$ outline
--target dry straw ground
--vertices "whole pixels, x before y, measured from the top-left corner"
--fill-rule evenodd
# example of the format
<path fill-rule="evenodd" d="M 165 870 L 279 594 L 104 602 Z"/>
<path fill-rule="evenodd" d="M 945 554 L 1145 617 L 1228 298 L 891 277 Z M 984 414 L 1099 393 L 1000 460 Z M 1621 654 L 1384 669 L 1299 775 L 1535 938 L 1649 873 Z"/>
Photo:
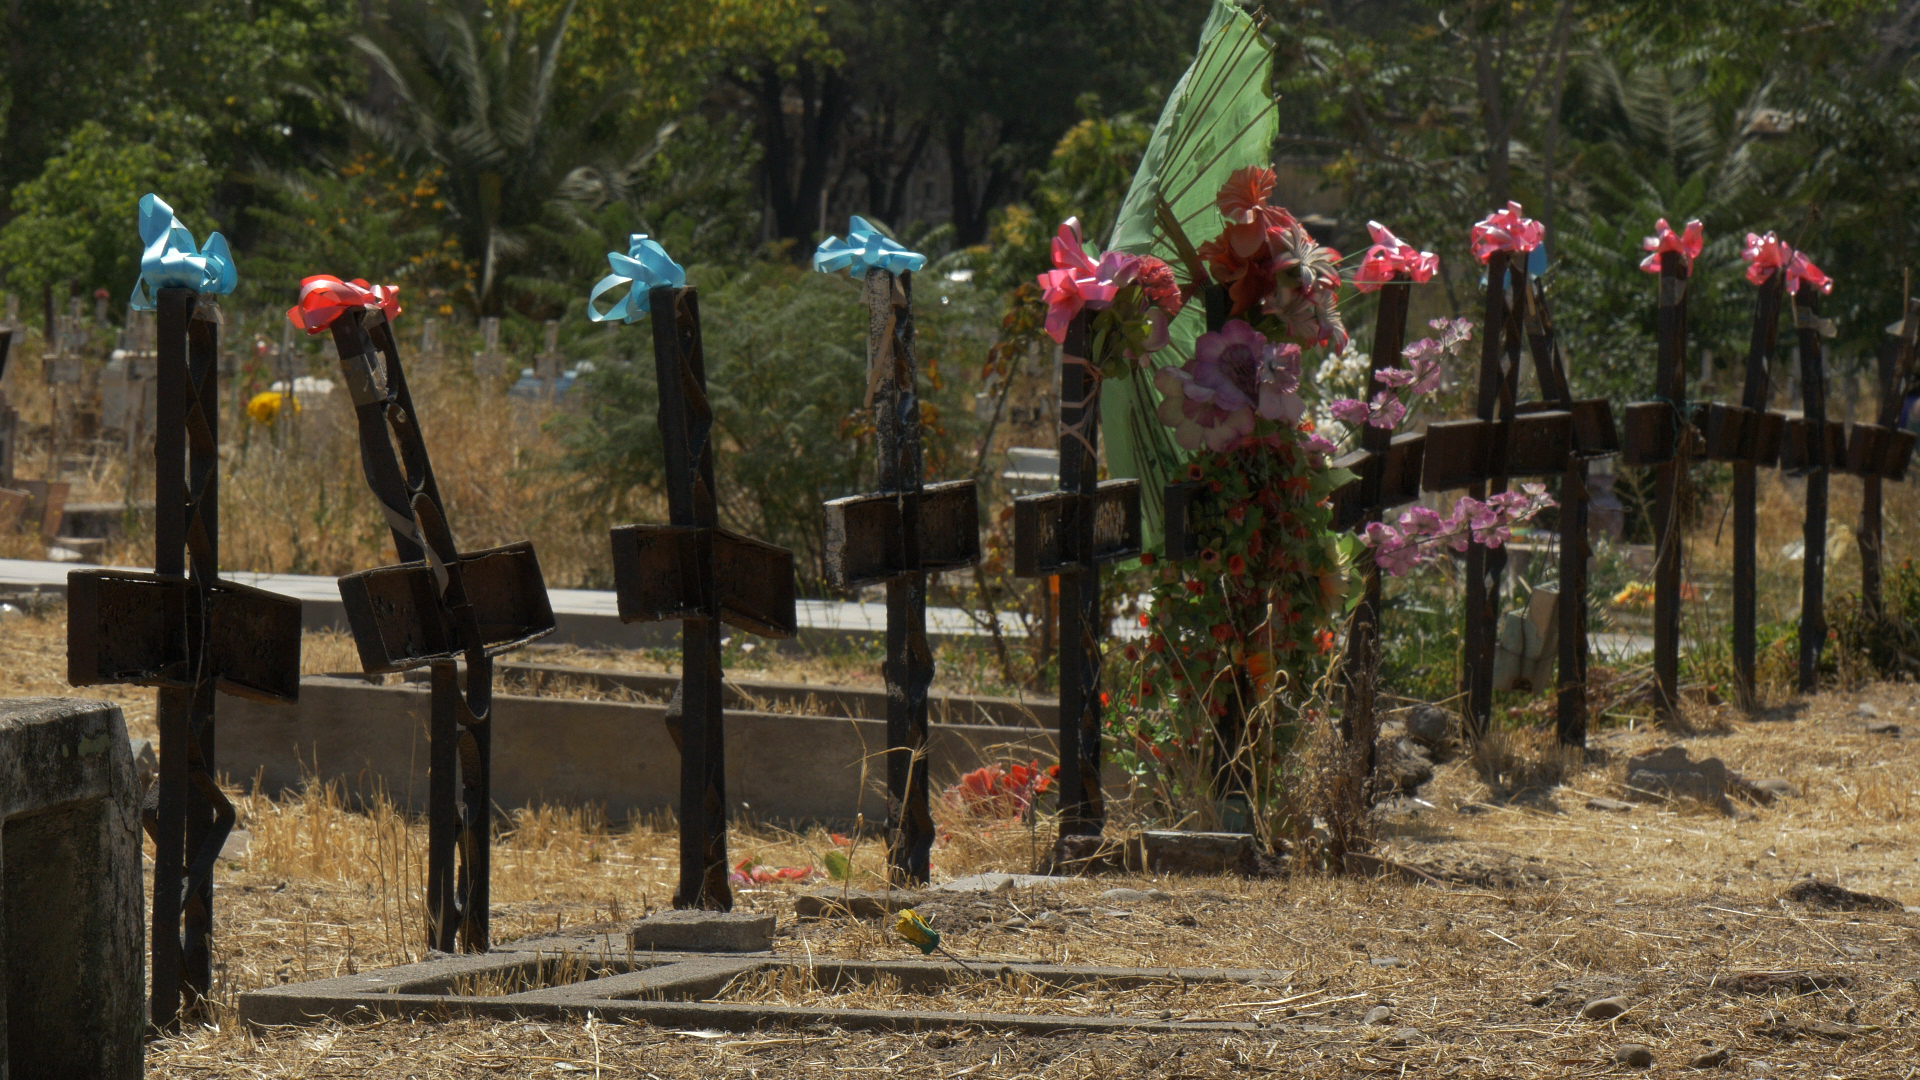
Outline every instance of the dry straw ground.
<path fill-rule="evenodd" d="M 1020 1038 L 985 1034 L 876 1035 L 820 1028 L 733 1035 L 616 1024 L 374 1023 L 249 1032 L 233 1021 L 232 1002 L 245 988 L 405 962 L 421 956 L 422 827 L 382 805 L 352 811 L 328 790 L 281 802 L 236 793 L 251 848 L 218 870 L 217 1026 L 151 1044 L 152 1074 L 188 1077 L 752 1077 L 893 1074 L 905 1077 L 1193 1077 L 1234 1075 L 1552 1077 L 1629 1073 L 1614 1054 L 1627 1041 L 1650 1045 L 1657 1075 L 1692 1075 L 1689 1063 L 1726 1050 L 1731 1076 L 1905 1077 L 1920 1067 L 1920 917 L 1906 911 L 1829 911 L 1784 901 L 1783 892 L 1809 875 L 1901 901 L 1920 901 L 1915 819 L 1920 807 L 1920 693 L 1884 683 L 1854 694 L 1821 696 L 1765 722 L 1696 714 L 1700 735 L 1681 739 L 1695 755 L 1718 755 L 1751 778 L 1785 778 L 1801 793 L 1770 807 L 1742 805 L 1732 819 L 1693 805 L 1643 805 L 1627 814 L 1587 808 L 1589 796 L 1619 796 L 1624 755 L 1669 740 L 1655 731 L 1612 729 L 1595 738 L 1607 760 L 1574 766 L 1555 791 L 1496 805 L 1467 762 L 1444 765 L 1420 804 L 1404 803 L 1381 824 L 1386 855 L 1443 879 L 1446 887 L 1299 875 L 1283 881 L 1102 879 L 990 897 L 945 898 L 926 907 L 958 955 L 1108 964 L 1254 966 L 1281 972 L 1266 985 L 1061 992 L 992 980 L 916 996 L 882 984 L 835 995 L 797 978 L 742 980 L 726 996 L 749 1000 L 1257 1021 L 1267 1026 L 1248 1036 Z M 502 939 L 564 927 L 615 926 L 662 905 L 672 890 L 674 843 L 666 821 L 608 824 L 589 813 L 548 808 L 514 814 L 495 856 L 495 934 Z M 791 886 L 744 889 L 740 905 L 780 916 L 779 952 L 795 956 L 896 957 L 915 955 L 871 924 L 794 921 Z M 942 880 L 985 869 L 1025 870 L 1047 826 L 950 820 L 934 866 Z M 16 619 L 0 638 L 8 694 L 62 692 L 58 617 Z M 833 838 L 753 827 L 735 834 L 735 855 L 774 865 L 817 865 Z M 1603 1022 L 1578 1019 L 1583 1002 L 1613 993 L 1631 1000 L 1625 1015 Z M 1166 889 L 1171 899 L 1112 903 L 1098 894 L 1117 885 Z M 151 727 L 146 693 L 120 693 L 137 734 Z M 1785 988 L 1756 993 L 1754 973 L 1795 973 Z M 1903 723 L 1907 737 L 1867 733 L 1869 720 Z M 871 840 L 854 853 L 858 867 L 877 865 Z M 1378 1004 L 1394 1010 L 1385 1024 L 1360 1022 Z M 1542 748 L 1517 735 L 1513 753 L 1538 757 Z"/>

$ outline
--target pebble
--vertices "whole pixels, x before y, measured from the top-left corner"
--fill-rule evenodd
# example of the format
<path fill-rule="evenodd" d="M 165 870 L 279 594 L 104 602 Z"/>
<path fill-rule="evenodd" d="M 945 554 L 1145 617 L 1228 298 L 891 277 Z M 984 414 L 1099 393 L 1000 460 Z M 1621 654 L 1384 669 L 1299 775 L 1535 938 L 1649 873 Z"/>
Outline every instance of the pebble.
<path fill-rule="evenodd" d="M 1856 708 L 1856 712 L 1860 715 L 1872 717 L 1880 716 L 1882 714 L 1880 709 L 1876 706 L 1869 703 L 1859 703 Z"/>
<path fill-rule="evenodd" d="M 1720 1048 L 1701 1055 L 1691 1060 L 1688 1067 L 1698 1070 L 1713 1069 L 1725 1066 L 1731 1057 L 1728 1049 Z"/>
<path fill-rule="evenodd" d="M 1397 957 L 1386 956 L 1388 957 L 1376 957 L 1371 959 L 1371 965 L 1386 968 L 1396 968 L 1408 966 L 1406 961 Z"/>
<path fill-rule="evenodd" d="M 1068 920 L 1058 912 L 1052 911 L 1045 911 L 1029 919 L 1028 925 L 1045 929 L 1062 930 L 1066 927 Z"/>
<path fill-rule="evenodd" d="M 1366 1026 L 1374 1026 L 1383 1025 L 1391 1021 L 1394 1016 L 1393 1009 L 1385 1005 L 1377 1005 L 1367 1012 L 1361 1023 Z"/>
<path fill-rule="evenodd" d="M 1868 723 L 1866 727 L 1867 733 L 1897 737 L 1901 735 L 1901 728 L 1899 724 L 1887 721 Z"/>
<path fill-rule="evenodd" d="M 1411 1027 L 1400 1027 L 1386 1040 L 1387 1045 L 1397 1047 L 1409 1045 L 1419 1041 L 1422 1037 L 1422 1033 L 1419 1029 Z"/>
<path fill-rule="evenodd" d="M 1612 799 L 1599 797 L 1594 797 L 1587 800 L 1586 807 L 1591 810 L 1619 813 L 1631 813 L 1634 808 L 1633 804 Z"/>
<path fill-rule="evenodd" d="M 1617 1050 L 1615 1056 L 1617 1062 L 1633 1068 L 1647 1068 L 1651 1066 L 1654 1058 L 1650 1047 L 1639 1043 L 1624 1043 Z"/>
<path fill-rule="evenodd" d="M 1591 1000 L 1585 1004 L 1580 1013 L 1581 1019 L 1600 1021 L 1609 1020 L 1619 1016 L 1626 1012 L 1629 1006 L 1628 1000 L 1623 997 L 1615 996 Z"/>
<path fill-rule="evenodd" d="M 1103 901 L 1110 903 L 1133 903 L 1144 902 L 1150 899 L 1150 895 L 1145 891 L 1123 887 L 1110 889 L 1100 894 L 1098 898 Z"/>

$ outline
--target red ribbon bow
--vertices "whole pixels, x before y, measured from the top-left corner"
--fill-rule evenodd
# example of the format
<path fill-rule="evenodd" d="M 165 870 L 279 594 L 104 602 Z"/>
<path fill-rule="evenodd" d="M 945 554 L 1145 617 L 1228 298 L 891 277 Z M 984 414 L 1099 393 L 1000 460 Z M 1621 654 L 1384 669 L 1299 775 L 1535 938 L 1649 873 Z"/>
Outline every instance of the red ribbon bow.
<path fill-rule="evenodd" d="M 1414 282 L 1427 282 L 1438 268 L 1438 257 L 1433 253 L 1418 250 L 1401 240 L 1377 221 L 1369 221 L 1368 227 L 1374 243 L 1365 256 L 1362 264 L 1354 279 L 1355 288 L 1362 293 L 1374 291 L 1393 280 L 1398 273 L 1406 273 Z"/>
<path fill-rule="evenodd" d="M 1494 212 L 1473 227 L 1471 235 L 1471 251 L 1482 264 L 1496 251 L 1530 252 L 1541 244 L 1544 238 L 1544 228 L 1539 222 L 1524 217 L 1521 204 L 1510 200 L 1505 209 Z"/>
<path fill-rule="evenodd" d="M 288 321 L 312 335 L 317 335 L 328 329 L 346 311 L 356 308 L 380 307 L 390 321 L 403 311 L 397 299 L 398 287 L 390 285 L 372 286 L 363 278 L 348 282 L 331 275 L 316 275 L 302 279 L 299 303 L 287 311 Z"/>
<path fill-rule="evenodd" d="M 1749 233 L 1741 256 L 1749 263 L 1746 276 L 1754 285 L 1763 285 L 1774 272 L 1784 269 L 1786 275 L 1786 292 L 1795 294 L 1803 283 L 1819 289 L 1822 294 L 1830 294 L 1834 285 L 1829 276 L 1801 252 L 1796 251 L 1770 231 L 1763 235 Z"/>
<path fill-rule="evenodd" d="M 1682 234 L 1675 234 L 1666 219 L 1662 218 L 1656 222 L 1655 235 L 1644 238 L 1642 247 L 1649 253 L 1639 266 L 1645 272 L 1657 274 L 1661 271 L 1661 254 L 1669 251 L 1678 253 L 1684 258 L 1689 272 L 1704 248 L 1704 230 L 1701 222 L 1697 219 L 1688 221 Z"/>

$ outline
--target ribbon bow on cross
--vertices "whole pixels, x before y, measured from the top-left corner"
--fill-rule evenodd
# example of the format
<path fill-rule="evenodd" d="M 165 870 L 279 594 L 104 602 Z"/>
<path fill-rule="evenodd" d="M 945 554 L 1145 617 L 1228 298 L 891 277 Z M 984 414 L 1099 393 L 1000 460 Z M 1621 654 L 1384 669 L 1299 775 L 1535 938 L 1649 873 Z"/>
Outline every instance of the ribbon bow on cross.
<path fill-rule="evenodd" d="M 628 254 L 609 252 L 607 258 L 612 272 L 593 286 L 589 299 L 588 316 L 592 322 L 624 321 L 633 324 L 650 313 L 650 290 L 663 286 L 678 288 L 686 286 L 685 270 L 669 256 L 661 245 L 644 234 L 631 234 Z M 596 304 L 601 296 L 623 285 L 630 286 L 626 296 L 603 313 Z"/>
<path fill-rule="evenodd" d="M 1802 283 L 1811 285 L 1825 294 L 1832 293 L 1833 283 L 1829 276 L 1801 252 L 1796 251 L 1770 231 L 1763 235 L 1749 233 L 1741 255 L 1749 264 L 1746 272 L 1747 280 L 1756 285 L 1764 284 L 1770 275 L 1782 269 L 1786 272 L 1786 292 L 1791 295 L 1797 292 Z"/>
<path fill-rule="evenodd" d="M 204 248 L 197 246 L 191 232 L 177 218 L 170 205 L 151 192 L 142 198 L 139 208 L 139 230 L 144 247 L 140 273 L 133 290 L 131 306 L 134 310 L 155 311 L 158 290 L 172 287 L 187 288 L 203 294 L 225 295 L 231 293 L 237 284 L 237 272 L 227 242 L 219 232 L 210 233 Z"/>
<path fill-rule="evenodd" d="M 818 245 L 813 261 L 815 270 L 826 273 L 848 268 L 856 278 L 873 269 L 882 269 L 895 273 L 920 271 L 927 261 L 924 255 L 911 251 L 875 230 L 864 218 L 855 215 L 850 217 L 849 231 L 846 241 L 832 235 Z"/>
<path fill-rule="evenodd" d="M 1655 234 L 1643 239 L 1643 248 L 1649 253 L 1640 264 L 1642 271 L 1657 274 L 1661 272 L 1661 255 L 1666 252 L 1675 252 L 1683 256 L 1689 273 L 1704 247 L 1704 230 L 1701 222 L 1696 219 L 1688 221 L 1682 233 L 1676 235 L 1665 218 L 1656 221 Z"/>
<path fill-rule="evenodd" d="M 1530 252 L 1542 243 L 1545 229 L 1538 221 L 1524 217 L 1521 203 L 1510 201 L 1505 209 L 1496 211 L 1472 227 L 1471 250 L 1476 259 L 1485 264 L 1494 251 Z"/>
<path fill-rule="evenodd" d="M 1368 228 L 1374 242 L 1366 254 L 1354 280 L 1356 290 L 1363 293 L 1375 291 L 1393 280 L 1398 273 L 1407 273 L 1414 282 L 1428 282 L 1439 267 L 1437 254 L 1419 250 L 1401 240 L 1377 221 L 1369 221 Z"/>
<path fill-rule="evenodd" d="M 374 307 L 381 307 L 390 321 L 403 312 L 397 298 L 398 287 L 389 285 L 371 285 L 364 279 L 345 281 L 333 275 L 316 275 L 302 279 L 299 302 L 286 313 L 289 321 L 310 335 L 317 335 L 327 330 L 341 315 L 350 310 Z"/>

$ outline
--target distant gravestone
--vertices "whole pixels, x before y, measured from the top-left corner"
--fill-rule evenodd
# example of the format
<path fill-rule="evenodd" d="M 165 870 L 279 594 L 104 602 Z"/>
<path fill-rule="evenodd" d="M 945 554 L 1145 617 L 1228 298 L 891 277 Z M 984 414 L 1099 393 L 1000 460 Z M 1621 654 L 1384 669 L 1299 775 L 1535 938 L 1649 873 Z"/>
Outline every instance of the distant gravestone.
<path fill-rule="evenodd" d="M 143 968 L 144 929 L 138 785 L 124 720 L 118 707 L 103 701 L 42 698 L 0 701 L 0 943 L 0 1080 L 29 1080 L 42 1077 L 135 1078 L 142 1076 L 142 1037 L 147 1023 Z"/>

